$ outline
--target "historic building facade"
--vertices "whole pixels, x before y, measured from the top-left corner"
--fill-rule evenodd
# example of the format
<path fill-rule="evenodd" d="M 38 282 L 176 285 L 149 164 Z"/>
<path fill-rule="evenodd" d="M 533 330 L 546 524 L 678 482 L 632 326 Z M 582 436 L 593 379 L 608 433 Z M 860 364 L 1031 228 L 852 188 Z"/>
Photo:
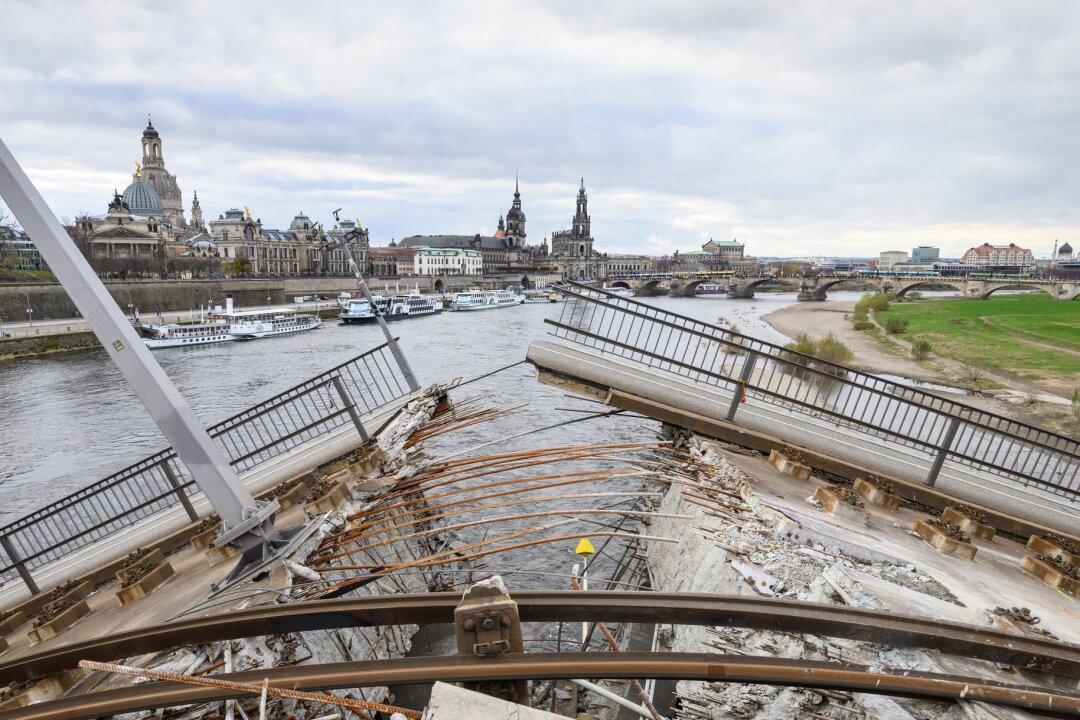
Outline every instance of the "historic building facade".
<path fill-rule="evenodd" d="M 717 241 L 711 239 L 702 245 L 700 251 L 694 251 L 683 253 L 676 252 L 672 258 L 672 270 L 679 272 L 705 272 L 730 269 L 746 264 L 745 249 L 744 245 L 736 240 L 728 241 Z"/>
<path fill-rule="evenodd" d="M 582 178 L 576 201 L 576 210 L 572 220 L 572 229 L 551 233 L 551 250 L 549 262 L 555 265 L 564 279 L 583 280 L 593 280 L 606 278 L 608 273 L 608 258 L 593 250 L 594 240 L 591 234 L 591 218 L 588 212 L 588 198 Z"/>
<path fill-rule="evenodd" d="M 1008 246 L 985 243 L 983 245 L 971 248 L 965 252 L 962 258 L 962 263 L 984 266 L 1006 266 L 1029 267 L 1036 265 L 1031 251 L 1020 247 L 1011 242 Z"/>
<path fill-rule="evenodd" d="M 483 256 L 479 251 L 471 249 L 418 247 L 415 252 L 413 275 L 480 275 L 483 271 Z"/>

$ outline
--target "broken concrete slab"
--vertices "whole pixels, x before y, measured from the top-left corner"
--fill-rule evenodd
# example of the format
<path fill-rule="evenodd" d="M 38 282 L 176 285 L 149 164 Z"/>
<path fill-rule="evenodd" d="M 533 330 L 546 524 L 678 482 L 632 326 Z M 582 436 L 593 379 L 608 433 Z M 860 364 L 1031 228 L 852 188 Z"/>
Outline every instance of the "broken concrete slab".
<path fill-rule="evenodd" d="M 476 720 L 480 718 L 495 720 L 565 720 L 565 716 L 557 715 L 541 710 L 513 703 L 494 697 L 441 682 L 436 682 L 433 686 L 430 699 L 424 715 L 427 720 Z"/>

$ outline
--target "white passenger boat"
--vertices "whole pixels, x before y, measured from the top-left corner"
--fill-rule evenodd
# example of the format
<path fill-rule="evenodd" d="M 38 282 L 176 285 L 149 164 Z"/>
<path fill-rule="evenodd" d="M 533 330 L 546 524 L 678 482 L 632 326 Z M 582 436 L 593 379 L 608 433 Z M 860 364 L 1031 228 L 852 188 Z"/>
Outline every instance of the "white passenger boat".
<path fill-rule="evenodd" d="M 188 324 L 176 323 L 157 325 L 143 325 L 139 327 L 145 336 L 144 341 L 150 349 L 156 349 L 218 343 L 228 341 L 260 338 L 309 330 L 319 326 L 320 320 L 317 315 L 298 314 L 293 307 L 244 310 L 234 310 L 230 295 L 224 309 L 219 306 L 214 308 L 208 321 Z"/>
<path fill-rule="evenodd" d="M 230 331 L 229 323 L 216 321 L 185 324 L 165 324 L 161 325 L 145 324 L 138 327 L 144 335 L 144 342 L 151 349 L 156 349 L 225 342 L 237 339 Z"/>
<path fill-rule="evenodd" d="M 611 294 L 621 297 L 633 297 L 635 293 L 631 289 L 618 286 L 605 286 L 603 290 Z"/>
<path fill-rule="evenodd" d="M 524 295 L 526 304 L 544 304 L 562 302 L 564 298 L 561 293 L 553 290 L 546 290 L 537 289 L 533 290 L 525 290 Z"/>
<path fill-rule="evenodd" d="M 728 291 L 727 286 L 714 283 L 706 282 L 698 285 L 695 289 L 695 295 L 726 295 Z"/>
<path fill-rule="evenodd" d="M 387 320 L 404 319 L 437 314 L 444 310 L 441 298 L 422 295 L 417 289 L 406 295 L 388 296 L 374 295 L 375 306 L 380 314 Z M 370 303 L 364 297 L 352 300 L 339 317 L 345 324 L 360 324 L 376 321 L 376 315 Z"/>
<path fill-rule="evenodd" d="M 518 295 L 508 290 L 484 290 L 475 289 L 454 294 L 449 309 L 456 311 L 492 309 L 519 305 L 523 303 L 525 299 L 523 295 Z"/>

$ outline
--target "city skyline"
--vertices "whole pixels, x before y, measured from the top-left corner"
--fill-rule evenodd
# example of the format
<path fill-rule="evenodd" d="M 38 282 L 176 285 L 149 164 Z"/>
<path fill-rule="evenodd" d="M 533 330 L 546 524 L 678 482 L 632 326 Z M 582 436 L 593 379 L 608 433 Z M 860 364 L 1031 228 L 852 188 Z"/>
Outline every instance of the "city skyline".
<path fill-rule="evenodd" d="M 695 249 L 710 238 L 738 238 L 757 256 L 872 256 L 877 251 L 935 244 L 949 257 L 984 242 L 1029 246 L 1037 257 L 1049 256 L 1055 239 L 1078 243 L 1080 174 L 1075 165 L 1080 98 L 1074 90 L 1080 8 L 1067 4 L 979 6 L 961 3 L 866 7 L 841 3 L 786 7 L 714 5 L 656 10 L 645 4 L 578 6 L 553 2 L 512 9 L 483 4 L 463 10 L 425 4 L 399 8 L 374 5 L 304 8 L 283 4 L 268 12 L 193 3 L 163 10 L 148 4 L 55 5 L 0 2 L 20 32 L 9 37 L 0 60 L 0 132 L 60 217 L 103 212 L 114 189 L 128 185 L 147 111 L 166 139 L 166 162 L 183 187 L 185 208 L 197 190 L 207 219 L 246 205 L 269 226 L 283 227 L 301 209 L 326 224 L 334 207 L 362 220 L 378 244 L 408 235 L 449 232 L 492 234 L 511 197 L 517 172 L 533 243 L 568 224 L 580 176 L 588 185 L 597 249 L 614 253 L 664 254 Z"/>

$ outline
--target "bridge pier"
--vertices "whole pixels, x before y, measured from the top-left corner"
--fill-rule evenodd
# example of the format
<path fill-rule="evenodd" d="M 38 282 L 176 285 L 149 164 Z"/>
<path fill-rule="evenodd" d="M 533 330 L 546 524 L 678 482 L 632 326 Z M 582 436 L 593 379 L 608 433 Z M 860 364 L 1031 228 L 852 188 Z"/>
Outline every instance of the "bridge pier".
<path fill-rule="evenodd" d="M 748 285 L 744 287 L 740 288 L 737 283 L 732 283 L 729 288 L 727 297 L 731 299 L 750 299 L 754 298 L 754 290 L 752 285 Z"/>

